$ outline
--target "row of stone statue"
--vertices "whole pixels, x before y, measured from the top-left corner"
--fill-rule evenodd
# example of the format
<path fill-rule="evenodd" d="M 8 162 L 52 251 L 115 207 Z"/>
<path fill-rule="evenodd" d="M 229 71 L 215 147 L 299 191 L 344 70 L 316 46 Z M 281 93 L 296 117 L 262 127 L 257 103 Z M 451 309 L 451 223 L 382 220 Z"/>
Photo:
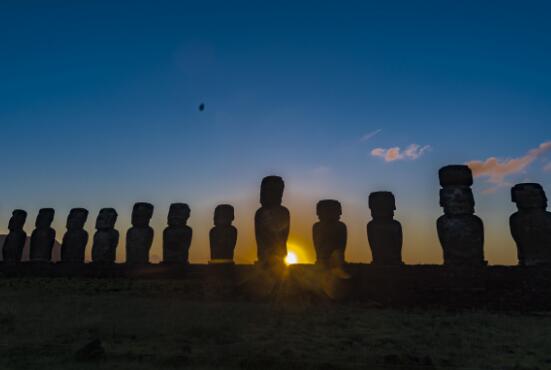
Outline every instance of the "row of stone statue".
<path fill-rule="evenodd" d="M 444 211 L 444 215 L 437 220 L 437 227 L 439 239 L 443 248 L 445 264 L 454 265 L 485 265 L 483 246 L 484 242 L 484 232 L 482 220 L 474 214 L 474 207 L 475 203 L 471 187 L 473 183 L 473 177 L 470 168 L 464 165 L 450 165 L 439 169 L 440 191 L 440 204 Z M 511 187 L 511 200 L 517 205 L 517 212 L 511 215 L 509 221 L 511 235 L 516 243 L 519 265 L 531 266 L 551 264 L 551 213 L 546 211 L 547 207 L 547 198 L 541 185 L 536 183 L 521 183 Z"/>
<path fill-rule="evenodd" d="M 474 214 L 474 198 L 471 188 L 473 181 L 471 170 L 466 165 L 451 165 L 439 169 L 440 191 L 440 202 L 445 214 L 437 219 L 437 231 L 443 250 L 445 264 L 459 266 L 481 266 L 486 264 L 483 251 L 484 233 L 482 220 Z M 519 210 L 510 217 L 510 230 L 517 245 L 519 265 L 551 264 L 551 213 L 547 212 L 547 199 L 542 186 L 534 183 L 516 184 L 511 190 L 512 200 Z M 258 263 L 267 265 L 282 264 L 287 254 L 287 242 L 290 224 L 289 210 L 281 204 L 285 184 L 280 176 L 267 176 L 262 181 L 260 195 L 261 206 L 255 214 L 255 233 L 257 245 Z M 400 223 L 394 219 L 395 197 L 390 191 L 371 192 L 369 199 L 372 219 L 366 227 L 374 264 L 389 265 L 402 265 L 402 229 Z M 342 265 L 347 239 L 347 227 L 340 219 L 342 211 L 340 202 L 333 200 L 323 200 L 317 203 L 318 222 L 313 227 L 313 238 L 318 264 L 328 267 Z M 193 230 L 186 224 L 191 212 L 189 206 L 183 203 L 173 203 L 168 214 L 168 225 L 163 234 L 163 263 L 187 263 Z M 153 205 L 146 203 L 135 203 L 132 213 L 132 226 L 126 234 L 126 263 L 137 264 L 148 263 L 154 232 L 149 223 L 153 213 Z M 210 231 L 211 262 L 216 263 L 232 263 L 237 237 L 237 230 L 232 224 L 234 217 L 234 207 L 224 204 L 216 207 L 214 215 L 214 226 Z M 114 263 L 120 235 L 115 228 L 117 213 L 113 208 L 104 208 L 98 213 L 92 248 L 92 261 L 99 263 Z M 83 229 L 89 212 L 82 208 L 71 209 L 67 222 L 67 231 L 63 237 L 60 259 L 64 262 L 83 263 L 89 234 Z M 50 261 L 55 238 L 55 230 L 50 227 L 54 217 L 54 210 L 49 207 L 40 210 L 36 220 L 36 228 L 31 235 L 30 248 L 30 261 Z M 6 262 L 20 262 L 26 238 L 23 228 L 27 214 L 22 210 L 14 210 L 9 225 L 9 233 L 3 245 L 3 257 Z"/>

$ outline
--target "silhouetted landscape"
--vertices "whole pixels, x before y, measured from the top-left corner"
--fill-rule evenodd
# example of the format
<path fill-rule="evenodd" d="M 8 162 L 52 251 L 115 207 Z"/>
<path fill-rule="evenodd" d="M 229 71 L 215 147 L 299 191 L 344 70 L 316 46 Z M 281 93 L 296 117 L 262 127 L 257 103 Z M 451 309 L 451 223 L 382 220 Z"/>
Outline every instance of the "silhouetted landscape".
<path fill-rule="evenodd" d="M 529 0 L 521 2 L 410 0 L 378 1 L 149 1 L 30 1 L 0 1 L 0 155 L 3 175 L 0 184 L 0 370 L 113 369 L 218 369 L 551 370 L 551 213 L 548 209 L 551 179 L 551 2 Z"/>
<path fill-rule="evenodd" d="M 61 261 L 53 263 L 52 250 L 57 249 L 54 230 L 50 228 L 54 215 L 54 209 L 40 209 L 29 247 L 23 228 L 27 213 L 16 209 L 10 221 L 10 234 L 4 238 L 0 289 L 7 301 L 1 318 L 6 335 L 11 338 L 2 359 L 8 367 L 41 367 L 53 363 L 62 368 L 89 366 L 109 367 L 116 366 L 181 368 L 187 366 L 206 368 L 363 368 L 367 366 L 382 368 L 446 368 L 467 367 L 500 368 L 511 361 L 520 362 L 515 368 L 538 368 L 551 362 L 546 349 L 551 339 L 545 334 L 551 324 L 547 313 L 551 308 L 551 269 L 547 239 L 551 232 L 545 194 L 538 184 L 517 184 L 511 189 L 512 199 L 520 209 L 511 218 L 511 232 L 519 248 L 519 267 L 486 266 L 483 255 L 483 228 L 481 219 L 473 215 L 472 174 L 468 166 L 454 165 L 440 169 L 440 201 L 445 213 L 436 223 L 443 250 L 445 265 L 404 265 L 401 256 L 403 234 L 400 223 L 393 219 L 396 200 L 391 192 L 375 192 L 368 197 L 373 219 L 366 227 L 374 258 L 372 264 L 348 264 L 344 259 L 348 228 L 340 221 L 341 203 L 330 198 L 316 204 L 319 220 L 312 228 L 317 260 L 312 266 L 286 263 L 290 213 L 282 204 L 284 185 L 282 177 L 268 176 L 261 181 L 260 206 L 254 218 L 259 261 L 254 265 L 234 265 L 233 256 L 238 230 L 232 226 L 234 207 L 224 204 L 216 207 L 210 236 L 211 264 L 195 266 L 187 261 L 193 231 L 186 225 L 190 212 L 188 204 L 172 203 L 164 232 L 164 257 L 161 264 L 148 263 L 154 231 L 149 225 L 155 206 L 142 202 L 133 205 L 132 224 L 126 235 L 126 264 L 114 263 L 119 235 L 115 227 L 117 211 L 103 208 L 97 216 L 91 264 L 84 259 L 89 234 L 83 228 L 89 212 L 79 207 L 70 211 L 61 249 Z M 492 336 L 492 350 L 473 357 L 472 341 L 482 335 Z M 31 350 L 16 338 L 34 337 L 33 345 L 46 353 L 33 359 L 17 353 Z M 513 343 L 522 340 L 525 346 L 513 345 L 503 319 L 520 328 Z M 53 345 L 36 330 L 55 332 L 56 341 Z M 86 315 L 81 321 L 57 322 L 73 315 Z M 400 336 L 387 337 L 391 330 L 400 330 Z M 362 334 L 361 327 L 370 327 L 369 335 Z M 58 316 L 42 313 L 53 309 Z M 540 335 L 537 345 L 528 345 Z M 535 335 L 529 326 L 538 326 Z M 28 299 L 41 303 L 28 305 Z M 355 347 L 365 348 L 356 354 Z"/>

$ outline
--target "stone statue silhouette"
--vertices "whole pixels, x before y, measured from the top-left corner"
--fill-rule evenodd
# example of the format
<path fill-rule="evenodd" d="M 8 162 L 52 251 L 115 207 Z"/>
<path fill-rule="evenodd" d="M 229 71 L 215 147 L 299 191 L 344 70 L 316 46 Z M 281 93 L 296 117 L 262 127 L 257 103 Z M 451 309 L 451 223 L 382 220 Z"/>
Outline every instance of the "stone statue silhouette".
<path fill-rule="evenodd" d="M 114 263 L 116 259 L 116 250 L 119 240 L 119 232 L 114 228 L 118 215 L 115 209 L 111 208 L 102 208 L 99 213 L 96 220 L 96 232 L 94 235 L 92 251 L 92 261 L 99 263 Z"/>
<path fill-rule="evenodd" d="M 257 245 L 258 260 L 260 264 L 276 265 L 283 264 L 287 253 L 287 242 L 290 226 L 290 215 L 288 209 L 281 205 L 284 187 L 284 183 L 281 177 L 277 176 L 267 176 L 262 181 L 261 185 L 260 198 L 261 208 L 258 209 L 255 215 L 255 234 Z"/>
<path fill-rule="evenodd" d="M 326 268 L 344 264 L 344 256 L 347 240 L 347 230 L 346 225 L 339 220 L 342 213 L 341 204 L 335 200 L 328 199 L 319 201 L 316 207 L 316 211 L 320 221 L 313 224 L 313 238 L 316 254 L 316 264 Z"/>
<path fill-rule="evenodd" d="M 547 205 L 547 199 L 544 191 L 541 185 L 536 183 L 522 183 L 514 186 L 511 190 L 512 201 L 517 205 L 518 211 L 511 215 L 510 220 L 510 227 L 511 233 L 517 245 L 519 265 L 531 266 L 536 265 L 547 265 L 551 264 L 551 213 L 546 211 Z"/>
<path fill-rule="evenodd" d="M 145 264 L 149 263 L 149 252 L 153 241 L 154 231 L 149 225 L 150 220 L 153 214 L 154 207 L 151 203 L 139 202 L 134 205 L 132 213 L 132 227 L 127 231 L 126 240 L 126 262 L 132 264 Z"/>
<path fill-rule="evenodd" d="M 51 226 L 55 213 L 54 209 L 50 208 L 44 208 L 40 209 L 36 219 L 35 228 L 31 235 L 30 248 L 30 260 L 38 262 L 50 262 L 56 234 L 55 230 Z"/>
<path fill-rule="evenodd" d="M 373 263 L 377 265 L 402 265 L 402 256 L 401 256 L 403 237 L 401 224 L 393 218 L 396 207 L 393 193 L 386 191 L 380 191 L 378 192 L 372 192 L 369 196 L 369 207 L 371 210 L 372 219 L 367 225 L 367 234 L 373 257 Z"/>
<path fill-rule="evenodd" d="M 454 266 L 478 266 L 485 265 L 483 246 L 484 242 L 484 232 L 482 220 L 474 214 L 474 197 L 470 187 L 473 182 L 472 173 L 469 167 L 465 165 L 452 165 L 443 167 L 439 171 L 439 177 L 442 188 L 440 192 L 440 204 L 444 209 L 444 215 L 437 219 L 437 229 L 440 242 L 443 248 L 444 258 L 444 264 Z"/>
<path fill-rule="evenodd" d="M 61 248 L 61 262 L 78 263 L 84 263 L 85 249 L 88 242 L 88 232 L 83 229 L 88 217 L 88 210 L 81 208 L 72 208 L 68 216 L 66 226 L 67 230 L 63 237 Z"/>
<path fill-rule="evenodd" d="M 234 209 L 231 205 L 225 204 L 216 206 L 214 214 L 214 226 L 210 231 L 209 235 L 211 255 L 211 263 L 233 263 L 234 251 L 237 239 L 237 229 L 231 224 L 234 219 Z"/>
<path fill-rule="evenodd" d="M 167 220 L 168 225 L 163 232 L 163 263 L 188 263 L 189 250 L 192 238 L 192 229 L 186 224 L 190 216 L 190 209 L 188 205 L 184 203 L 172 203 L 170 207 Z"/>
<path fill-rule="evenodd" d="M 3 261 L 6 263 L 13 263 L 21 261 L 23 251 L 27 236 L 26 232 L 23 229 L 28 214 L 23 210 L 17 209 L 12 212 L 12 217 L 10 218 L 8 228 L 9 232 L 4 241 L 2 250 L 3 256 Z"/>

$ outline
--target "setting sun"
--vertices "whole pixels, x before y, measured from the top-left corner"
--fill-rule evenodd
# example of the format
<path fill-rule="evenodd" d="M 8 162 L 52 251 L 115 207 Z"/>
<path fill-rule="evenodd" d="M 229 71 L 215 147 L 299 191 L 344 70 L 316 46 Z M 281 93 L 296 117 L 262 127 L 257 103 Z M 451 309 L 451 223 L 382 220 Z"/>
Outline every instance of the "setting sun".
<path fill-rule="evenodd" d="M 285 258 L 285 264 L 287 265 L 296 264 L 298 261 L 296 254 L 293 252 L 289 251 L 286 257 Z"/>

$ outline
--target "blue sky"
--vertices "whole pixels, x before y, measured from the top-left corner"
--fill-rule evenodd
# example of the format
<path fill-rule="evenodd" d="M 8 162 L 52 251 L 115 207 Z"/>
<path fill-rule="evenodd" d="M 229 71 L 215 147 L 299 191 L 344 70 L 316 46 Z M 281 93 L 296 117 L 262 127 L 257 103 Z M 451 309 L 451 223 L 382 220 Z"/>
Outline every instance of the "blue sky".
<path fill-rule="evenodd" d="M 486 223 L 488 261 L 492 263 L 515 263 L 515 249 L 507 227 L 508 216 L 514 209 L 508 194 L 510 184 L 527 180 L 540 182 L 549 191 L 551 153 L 545 145 L 551 138 L 551 24 L 548 20 L 551 8 L 548 2 L 460 1 L 318 2 L 199 2 L 137 1 L 131 2 L 3 1 L 0 5 L 0 124 L 3 132 L 0 156 L 4 159 L 0 206 L 0 224 L 5 229 L 12 208 L 20 207 L 30 211 L 26 229 L 30 232 L 39 207 L 52 206 L 58 210 L 55 223 L 60 238 L 69 208 L 83 205 L 91 210 L 90 231 L 99 207 L 115 206 L 121 215 L 118 228 L 125 232 L 133 201 L 151 201 L 157 206 L 153 223 L 158 231 L 152 254 L 160 255 L 160 236 L 170 201 L 185 201 L 191 205 L 195 238 L 190 257 L 202 263 L 208 258 L 206 237 L 215 205 L 220 201 L 235 204 L 240 235 L 236 253 L 243 262 L 253 259 L 252 216 L 257 205 L 260 178 L 273 173 L 284 176 L 287 186 L 285 202 L 292 211 L 291 239 L 309 261 L 313 257 L 310 228 L 315 219 L 315 201 L 328 197 L 341 200 L 350 235 L 348 258 L 368 262 L 370 255 L 364 226 L 370 218 L 366 200 L 370 191 L 385 189 L 395 192 L 398 204 L 397 218 L 404 224 L 406 262 L 441 262 L 434 222 L 439 215 L 437 169 L 444 164 L 480 161 L 474 186 L 478 213 Z M 196 108 L 202 101 L 207 105 L 203 113 Z"/>

